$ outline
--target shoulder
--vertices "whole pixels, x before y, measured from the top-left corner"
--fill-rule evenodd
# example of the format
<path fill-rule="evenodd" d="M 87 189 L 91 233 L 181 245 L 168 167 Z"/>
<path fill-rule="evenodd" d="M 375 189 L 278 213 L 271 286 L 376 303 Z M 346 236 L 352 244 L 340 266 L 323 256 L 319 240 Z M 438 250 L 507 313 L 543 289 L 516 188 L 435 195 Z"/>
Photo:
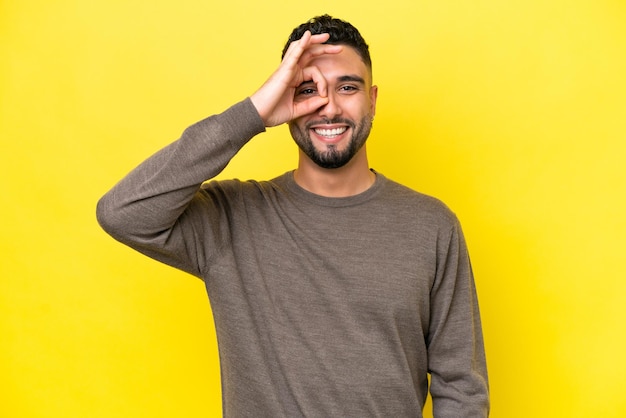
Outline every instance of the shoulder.
<path fill-rule="evenodd" d="M 382 194 L 383 200 L 389 203 L 394 209 L 402 212 L 406 211 L 414 216 L 418 216 L 432 222 L 448 224 L 455 224 L 458 222 L 456 214 L 441 200 L 435 197 L 415 190 L 388 178 L 384 178 L 384 186 Z"/>
<path fill-rule="evenodd" d="M 281 182 L 275 180 L 264 180 L 260 181 L 251 179 L 247 180 L 242 180 L 235 178 L 233 179 L 212 180 L 203 184 L 200 189 L 201 194 L 222 200 L 237 201 L 235 200 L 246 201 L 261 199 L 265 200 L 281 191 Z"/>

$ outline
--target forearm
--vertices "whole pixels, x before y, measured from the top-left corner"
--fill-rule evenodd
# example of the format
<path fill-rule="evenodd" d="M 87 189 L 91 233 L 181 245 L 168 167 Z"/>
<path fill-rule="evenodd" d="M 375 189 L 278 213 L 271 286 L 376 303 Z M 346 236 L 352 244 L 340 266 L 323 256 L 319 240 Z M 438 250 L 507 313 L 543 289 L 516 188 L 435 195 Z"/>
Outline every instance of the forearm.
<path fill-rule="evenodd" d="M 457 222 L 450 236 L 448 248 L 442 254 L 441 263 L 438 267 L 438 276 L 431 292 L 431 328 L 429 333 L 428 356 L 429 369 L 431 374 L 431 393 L 433 400 L 433 413 L 436 418 L 486 418 L 489 413 L 489 390 L 481 322 L 475 285 L 467 251 L 460 227 Z"/>
<path fill-rule="evenodd" d="M 181 138 L 156 153 L 133 170 L 100 199 L 97 206 L 97 218 L 102 227 L 115 238 L 138 249 L 146 247 L 162 245 L 167 239 L 175 225 L 194 197 L 202 183 L 220 173 L 232 158 L 248 140 L 264 130 L 264 126 L 250 100 L 246 99 L 220 114 L 212 116 L 191 126 L 184 131 Z"/>
<path fill-rule="evenodd" d="M 435 418 L 488 418 L 490 408 L 489 389 L 483 340 L 478 312 L 474 312 L 470 320 L 466 322 L 467 329 L 447 339 L 442 345 L 448 345 L 439 353 L 433 353 L 430 361 L 431 379 L 431 386 L 430 390 L 433 401 L 433 413 Z"/>

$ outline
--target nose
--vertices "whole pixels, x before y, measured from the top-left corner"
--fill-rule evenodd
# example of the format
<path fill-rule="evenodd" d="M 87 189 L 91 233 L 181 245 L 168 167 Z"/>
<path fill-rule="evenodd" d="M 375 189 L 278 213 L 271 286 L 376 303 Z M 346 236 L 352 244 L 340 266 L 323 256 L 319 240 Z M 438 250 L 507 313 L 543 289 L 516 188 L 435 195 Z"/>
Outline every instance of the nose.
<path fill-rule="evenodd" d="M 341 114 L 342 112 L 339 99 L 336 94 L 329 90 L 328 95 L 328 100 L 327 104 L 321 107 L 318 111 L 319 115 L 328 119 L 331 120 L 335 117 Z"/>

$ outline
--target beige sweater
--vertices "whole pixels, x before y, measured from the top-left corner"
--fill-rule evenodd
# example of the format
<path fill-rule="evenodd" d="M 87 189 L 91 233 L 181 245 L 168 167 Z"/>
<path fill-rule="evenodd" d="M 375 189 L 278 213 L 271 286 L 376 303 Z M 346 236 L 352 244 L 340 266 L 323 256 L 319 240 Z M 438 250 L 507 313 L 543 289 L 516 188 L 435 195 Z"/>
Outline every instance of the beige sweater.
<path fill-rule="evenodd" d="M 265 129 L 250 100 L 244 100 L 222 113 L 206 119 L 186 129 L 181 138 L 142 163 L 101 199 L 96 212 L 103 228 L 120 241 L 156 259 L 199 277 L 205 282 L 215 320 L 221 363 L 224 416 L 234 417 L 420 417 L 428 390 L 427 374 L 431 373 L 434 416 L 439 417 L 486 417 L 489 411 L 488 387 L 482 334 L 475 288 L 465 243 L 456 217 L 441 202 L 397 184 L 378 173 L 374 186 L 359 195 L 343 198 L 325 198 L 300 189 L 290 172 L 270 181 L 206 181 L 217 175 L 246 142 Z"/>

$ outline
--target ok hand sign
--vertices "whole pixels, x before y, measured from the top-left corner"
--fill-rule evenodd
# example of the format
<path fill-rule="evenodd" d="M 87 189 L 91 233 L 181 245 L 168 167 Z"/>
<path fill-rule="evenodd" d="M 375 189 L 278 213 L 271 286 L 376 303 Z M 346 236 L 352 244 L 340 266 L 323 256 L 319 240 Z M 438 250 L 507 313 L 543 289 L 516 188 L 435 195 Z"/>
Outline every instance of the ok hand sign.
<path fill-rule="evenodd" d="M 327 90 L 327 83 L 320 71 L 317 67 L 308 65 L 312 59 L 321 55 L 339 53 L 343 46 L 322 44 L 328 40 L 330 35 L 326 33 L 313 35 L 307 30 L 302 38 L 290 44 L 279 67 L 261 87 L 250 98 L 264 122 L 266 127 L 276 126 L 313 112 L 328 103 Z M 294 101 L 295 90 L 298 86 L 307 81 L 315 82 L 318 94 L 302 101 Z"/>

